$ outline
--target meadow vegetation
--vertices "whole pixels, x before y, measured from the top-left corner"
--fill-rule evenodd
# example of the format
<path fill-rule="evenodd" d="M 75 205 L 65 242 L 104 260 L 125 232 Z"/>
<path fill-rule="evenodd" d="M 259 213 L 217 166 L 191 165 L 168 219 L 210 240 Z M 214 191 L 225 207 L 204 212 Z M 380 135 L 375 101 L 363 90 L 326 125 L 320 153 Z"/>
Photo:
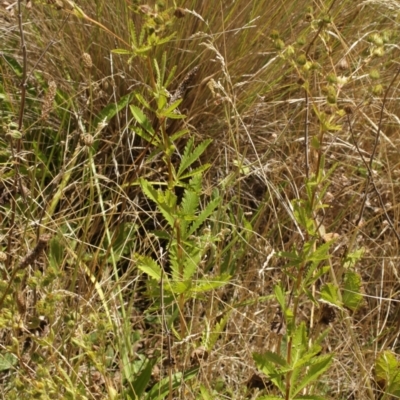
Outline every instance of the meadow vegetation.
<path fill-rule="evenodd" d="M 31 0 L 15 2 L 0 0 L 0 395 L 2 399 L 292 399 L 400 399 L 399 320 L 400 119 L 399 94 L 400 75 L 400 3 L 394 0 L 185 0 L 92 0 Z"/>

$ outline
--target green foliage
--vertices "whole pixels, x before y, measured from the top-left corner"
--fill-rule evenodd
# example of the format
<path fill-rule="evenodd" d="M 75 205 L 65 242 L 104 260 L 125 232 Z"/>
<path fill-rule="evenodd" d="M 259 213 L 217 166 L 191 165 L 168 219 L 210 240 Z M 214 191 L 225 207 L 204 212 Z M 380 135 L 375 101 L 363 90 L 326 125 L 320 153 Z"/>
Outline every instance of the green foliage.
<path fill-rule="evenodd" d="M 387 399 L 394 398 L 391 396 L 400 397 L 400 364 L 396 357 L 394 353 L 389 350 L 386 350 L 379 354 L 376 360 L 375 371 L 376 380 L 379 385 L 384 391 L 382 399 Z"/>
<path fill-rule="evenodd" d="M 182 157 L 181 163 L 177 174 L 174 173 L 173 187 L 163 190 L 155 188 L 151 183 L 144 179 L 140 179 L 140 184 L 144 194 L 155 203 L 158 210 L 162 215 L 167 224 L 165 228 L 169 235 L 160 235 L 170 238 L 167 247 L 169 254 L 169 261 L 171 269 L 171 274 L 167 279 L 166 290 L 178 295 L 184 295 L 186 299 L 190 298 L 225 285 L 229 279 L 228 275 L 215 276 L 211 279 L 199 279 L 199 265 L 209 247 L 214 245 L 218 238 L 211 236 L 208 230 L 202 228 L 207 219 L 215 212 L 221 201 L 218 197 L 212 200 L 201 209 L 202 169 L 188 170 L 191 165 L 196 162 L 210 142 L 204 142 L 193 148 L 193 140 L 189 140 Z M 163 268 L 155 261 L 148 256 L 137 255 L 138 265 L 140 269 L 154 279 L 161 280 Z M 174 186 L 184 186 L 183 196 L 180 201 L 175 193 Z M 183 173 L 186 177 L 191 177 L 188 183 L 183 182 Z"/>
<path fill-rule="evenodd" d="M 308 388 L 317 382 L 318 378 L 329 368 L 333 360 L 333 355 L 318 355 L 321 351 L 321 347 L 318 342 L 309 348 L 305 324 L 301 323 L 293 333 L 291 344 L 291 355 L 289 360 L 281 355 L 273 352 L 267 351 L 261 354 L 257 353 L 253 353 L 253 358 L 256 364 L 257 368 L 267 376 L 287 399 L 322 398 L 318 396 L 309 395 L 305 397 L 300 394 L 305 388 Z M 279 397 L 264 396 L 263 399 L 277 398 Z"/>

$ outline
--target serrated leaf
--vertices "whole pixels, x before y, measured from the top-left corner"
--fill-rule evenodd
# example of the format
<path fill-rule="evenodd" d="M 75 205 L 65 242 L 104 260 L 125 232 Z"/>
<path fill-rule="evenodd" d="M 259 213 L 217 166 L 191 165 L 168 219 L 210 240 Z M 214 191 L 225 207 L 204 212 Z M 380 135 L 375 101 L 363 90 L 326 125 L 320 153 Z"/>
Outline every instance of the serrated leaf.
<path fill-rule="evenodd" d="M 151 258 L 147 256 L 138 256 L 138 267 L 141 271 L 145 273 L 150 277 L 158 281 L 161 280 L 162 274 L 162 270 L 160 266 Z"/>
<path fill-rule="evenodd" d="M 180 165 L 178 171 L 178 178 L 195 162 L 196 162 L 212 141 L 211 139 L 206 140 L 202 142 L 194 149 L 194 138 L 191 138 L 188 142 L 185 148 Z"/>
<path fill-rule="evenodd" d="M 157 114 L 159 118 L 166 115 L 164 114 L 166 114 L 163 109 L 166 106 L 167 102 L 167 98 L 165 94 L 159 93 L 157 99 Z"/>
<path fill-rule="evenodd" d="M 185 190 L 182 201 L 180 207 L 182 214 L 185 220 L 182 223 L 182 231 L 185 240 L 186 237 L 188 221 L 192 220 L 196 218 L 195 214 L 198 209 L 199 205 L 199 195 L 193 191 L 189 190 Z"/>
<path fill-rule="evenodd" d="M 361 306 L 363 302 L 363 297 L 360 293 L 361 285 L 362 280 L 360 275 L 353 271 L 346 271 L 344 279 L 344 287 L 342 296 L 343 304 L 348 308 L 353 311 L 357 310 Z"/>
<path fill-rule="evenodd" d="M 376 361 L 375 368 L 375 374 L 378 381 L 383 381 L 386 386 L 390 385 L 396 375 L 398 375 L 400 366 L 394 353 L 388 350 L 382 352 L 379 356 Z"/>
<path fill-rule="evenodd" d="M 332 244 L 332 240 L 317 247 L 317 249 L 309 256 L 307 258 L 308 261 L 319 264 L 321 262 L 329 258 L 329 249 Z"/>
<path fill-rule="evenodd" d="M 184 99 L 180 98 L 179 99 L 175 101 L 162 111 L 164 112 L 162 113 L 168 114 L 174 112 L 179 106 L 182 102 L 183 100 Z"/>
<path fill-rule="evenodd" d="M 171 284 L 171 288 L 174 294 L 178 294 L 176 295 L 187 293 L 191 289 L 192 285 L 192 281 L 191 280 L 177 281 L 178 277 L 173 277 L 177 279 Z"/>
<path fill-rule="evenodd" d="M 133 116 L 143 129 L 152 134 L 154 134 L 154 131 L 151 123 L 149 120 L 141 110 L 137 107 L 133 105 L 130 105 L 130 109 Z"/>
<path fill-rule="evenodd" d="M 158 87 L 161 88 L 162 84 L 162 82 L 160 70 L 156 57 L 155 59 L 154 57 L 153 62 L 154 68 L 156 75 L 156 82 Z"/>
<path fill-rule="evenodd" d="M 310 268 L 307 271 L 304 280 L 304 286 L 305 286 L 309 287 L 310 286 L 330 270 L 330 266 L 329 266 L 318 267 L 318 265 L 319 264 L 312 264 Z M 316 272 L 315 271 L 317 267 L 318 268 Z"/>
<path fill-rule="evenodd" d="M 296 365 L 297 361 L 302 358 L 305 352 L 307 344 L 306 330 L 304 322 L 302 322 L 295 330 L 293 335 L 292 346 L 292 351 L 291 364 L 292 366 Z"/>
<path fill-rule="evenodd" d="M 174 77 L 175 73 L 177 69 L 177 68 L 176 64 L 171 70 L 165 82 L 165 87 L 169 87 L 169 86 L 171 83 Z"/>
<path fill-rule="evenodd" d="M 0 354 L 0 372 L 13 368 L 18 362 L 18 359 L 11 353 L 6 353 L 4 354 Z"/>
<path fill-rule="evenodd" d="M 281 286 L 280 285 L 276 285 L 274 288 L 274 292 L 276 296 L 276 298 L 280 306 L 282 311 L 285 312 L 286 308 L 285 298 L 285 294 Z"/>
<path fill-rule="evenodd" d="M 266 351 L 262 353 L 255 353 L 253 354 L 253 358 L 258 366 L 263 366 L 269 364 L 276 364 L 288 371 L 290 371 L 291 367 L 290 366 L 284 358 L 280 355 L 274 352 L 268 351 Z M 272 369 L 275 370 L 275 366 L 272 366 Z"/>
<path fill-rule="evenodd" d="M 202 173 L 210 168 L 211 164 L 207 164 L 204 164 L 190 171 L 185 174 L 183 174 L 178 178 L 181 180 L 183 180 L 193 176 L 202 174 Z"/>
<path fill-rule="evenodd" d="M 182 119 L 186 118 L 186 115 L 177 113 L 167 113 L 163 112 L 159 115 L 162 116 L 166 118 L 173 119 L 175 120 Z"/>
<path fill-rule="evenodd" d="M 131 55 L 132 53 L 132 51 L 131 50 L 121 49 L 123 48 L 119 48 L 117 49 L 112 49 L 111 52 L 115 54 L 124 55 Z"/>
<path fill-rule="evenodd" d="M 214 347 L 215 344 L 219 338 L 225 327 L 230 317 L 231 313 L 231 311 L 227 311 L 220 320 L 219 318 L 218 320 L 219 321 L 215 323 L 214 327 L 208 326 L 208 328 L 205 333 L 203 337 L 202 343 L 208 351 L 211 351 Z"/>
<path fill-rule="evenodd" d="M 192 224 L 189 228 L 188 232 L 188 236 L 194 234 L 197 230 L 206 220 L 214 211 L 217 208 L 221 201 L 221 198 L 216 198 L 208 203 L 204 210 L 199 214 L 197 218 Z"/>
<path fill-rule="evenodd" d="M 172 195 L 171 193 L 170 196 L 165 196 L 164 193 L 153 188 L 149 182 L 142 178 L 139 179 L 141 188 L 146 196 L 151 200 L 156 203 L 157 207 L 164 217 L 170 226 L 170 227 L 174 228 L 175 224 L 175 219 L 174 214 L 172 209 L 174 205 L 167 204 L 166 200 L 167 201 L 174 201 L 170 198 Z"/>
<path fill-rule="evenodd" d="M 196 294 L 206 292 L 220 288 L 224 286 L 228 283 L 230 279 L 230 275 L 223 275 L 219 277 L 215 277 L 211 280 L 200 280 L 196 281 L 196 286 L 193 287 L 191 291 Z"/>
<path fill-rule="evenodd" d="M 152 109 L 150 105 L 143 96 L 139 93 L 135 93 L 135 96 L 136 98 L 139 102 L 141 104 L 147 109 L 149 110 L 153 110 Z"/>
<path fill-rule="evenodd" d="M 321 292 L 321 300 L 325 302 L 341 309 L 342 305 L 339 299 L 338 291 L 338 287 L 332 283 L 327 283 L 322 287 Z"/>
<path fill-rule="evenodd" d="M 257 368 L 267 376 L 278 388 L 282 393 L 285 393 L 285 387 L 283 374 L 288 370 L 285 367 L 283 372 L 274 366 L 274 361 L 269 361 L 266 357 L 266 353 L 262 354 L 257 353 L 253 353 L 253 360 L 255 361 Z M 287 362 L 283 358 L 276 354 L 271 352 L 266 352 L 270 354 L 275 354 L 276 358 L 271 355 L 271 357 L 275 360 L 281 359 L 280 362 Z"/>
<path fill-rule="evenodd" d="M 291 396 L 294 396 L 310 384 L 314 383 L 318 378 L 322 374 L 329 368 L 333 360 L 333 355 L 329 354 L 328 355 L 324 355 L 313 359 L 311 365 L 310 365 L 307 373 L 298 385 L 297 384 L 292 392 L 291 390 Z"/>
<path fill-rule="evenodd" d="M 190 132 L 188 129 L 185 129 L 181 130 L 175 133 L 170 137 L 172 142 L 173 142 Z"/>
<path fill-rule="evenodd" d="M 132 98 L 132 94 L 129 94 L 124 96 L 115 104 L 116 103 L 111 103 L 104 107 L 102 111 L 95 117 L 94 124 L 96 126 L 101 122 L 105 120 L 110 121 L 114 116 L 128 105 Z"/>

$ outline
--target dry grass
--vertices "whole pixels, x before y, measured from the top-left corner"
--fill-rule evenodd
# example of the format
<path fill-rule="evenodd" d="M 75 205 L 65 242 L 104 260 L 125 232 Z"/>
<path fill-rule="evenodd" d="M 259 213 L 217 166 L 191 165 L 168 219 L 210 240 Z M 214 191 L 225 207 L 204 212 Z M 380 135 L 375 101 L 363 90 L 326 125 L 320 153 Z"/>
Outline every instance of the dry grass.
<path fill-rule="evenodd" d="M 375 376 L 376 359 L 384 350 L 399 351 L 398 238 L 388 222 L 388 217 L 397 231 L 399 223 L 399 79 L 393 80 L 399 67 L 397 2 L 373 1 L 221 1 L 216 3 L 194 0 L 181 5 L 181 19 L 161 11 L 160 3 L 172 8 L 172 1 L 158 2 L 159 36 L 177 32 L 173 39 L 151 51 L 148 59 L 160 62 L 165 51 L 168 71 L 177 66 L 175 77 L 169 89 L 172 94 L 189 71 L 199 66 L 195 79 L 179 108 L 188 118 L 170 122 L 168 135 L 187 127 L 198 144 L 209 137 L 214 140 L 200 161 L 212 165 L 203 178 L 202 203 L 205 207 L 217 193 L 223 201 L 197 235 L 208 229 L 216 240 L 199 269 L 198 278 L 230 273 L 230 284 L 187 302 L 184 309 L 188 332 L 185 338 L 176 323 L 171 349 L 179 372 L 197 365 L 200 372 L 174 392 L 175 398 L 255 399 L 267 393 L 278 395 L 266 377 L 255 383 L 252 353 L 278 349 L 283 337 L 273 329 L 282 317 L 272 288 L 281 282 L 289 297 L 294 285 L 293 272 L 278 252 L 300 250 L 309 238 L 293 214 L 293 200 L 306 198 L 306 175 L 328 175 L 328 191 L 314 203 L 313 215 L 321 237 L 316 246 L 321 246 L 324 233 L 338 236 L 330 251 L 330 273 L 315 284 L 316 295 L 334 275 L 342 288 L 346 256 L 362 249 L 364 253 L 352 268 L 362 279 L 363 305 L 357 310 L 336 310 L 334 320 L 325 322 L 322 303 L 313 304 L 305 295 L 300 296 L 298 320 L 307 322 L 312 342 L 328 325 L 331 329 L 323 343 L 323 353 L 335 353 L 333 365 L 311 389 L 330 399 L 388 399 Z M 145 21 L 152 20 L 155 3 L 134 13 L 134 0 L 76 2 L 86 15 L 80 19 L 67 8 L 36 1 L 23 15 L 29 79 L 21 140 L 14 130 L 21 103 L 22 58 L 17 13 L 0 0 L 0 40 L 4 44 L 0 58 L 0 157 L 1 279 L 0 344 L 1 396 L 6 399 L 125 399 L 146 357 L 157 361 L 150 384 L 168 375 L 168 368 L 160 362 L 167 352 L 158 284 L 152 283 L 138 267 L 137 254 L 162 261 L 161 253 L 173 233 L 140 188 L 139 176 L 164 187 L 168 173 L 162 155 L 138 135 L 138 125 L 125 104 L 106 126 L 98 127 L 99 115 L 106 107 L 119 106 L 123 97 L 136 92 L 154 104 L 151 69 L 145 58 L 136 57 L 129 65 L 127 56 L 110 52 L 115 48 L 127 48 L 130 21 L 134 21 L 138 35 Z M 178 166 L 187 140 L 186 136 L 177 140 L 172 163 Z M 212 342 L 204 360 L 193 362 L 193 350 Z M 33 254 L 45 235 L 51 237 L 47 251 Z M 371 168 L 376 191 L 368 180 L 367 164 L 376 148 Z M 172 317 L 178 319 L 177 300 L 168 297 Z M 161 123 L 156 114 L 148 115 L 155 128 Z M 14 165 L 20 142 L 19 171 Z M 336 128 L 323 130 L 324 119 Z M 128 102 L 141 107 L 134 95 Z M 306 159 L 306 131 L 310 142 Z"/>

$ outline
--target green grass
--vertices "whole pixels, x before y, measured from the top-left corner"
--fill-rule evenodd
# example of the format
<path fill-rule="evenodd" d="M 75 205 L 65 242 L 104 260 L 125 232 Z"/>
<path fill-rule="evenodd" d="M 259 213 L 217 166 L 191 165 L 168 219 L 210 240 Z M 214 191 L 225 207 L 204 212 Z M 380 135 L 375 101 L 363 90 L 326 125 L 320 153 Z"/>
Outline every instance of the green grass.
<path fill-rule="evenodd" d="M 26 55 L 22 51 L 18 12 L 0 8 L 0 149 L 0 396 L 5 399 L 262 399 L 271 398 L 390 399 L 400 395 L 398 349 L 398 186 L 399 180 L 398 27 L 396 2 L 312 1 L 151 1 L 145 5 L 133 0 L 97 1 L 89 2 L 35 2 L 28 9 L 23 1 L 21 19 Z M 191 81 L 180 102 L 174 104 L 170 98 L 187 79 Z M 25 72 L 27 76 L 25 101 L 21 84 Z"/>

